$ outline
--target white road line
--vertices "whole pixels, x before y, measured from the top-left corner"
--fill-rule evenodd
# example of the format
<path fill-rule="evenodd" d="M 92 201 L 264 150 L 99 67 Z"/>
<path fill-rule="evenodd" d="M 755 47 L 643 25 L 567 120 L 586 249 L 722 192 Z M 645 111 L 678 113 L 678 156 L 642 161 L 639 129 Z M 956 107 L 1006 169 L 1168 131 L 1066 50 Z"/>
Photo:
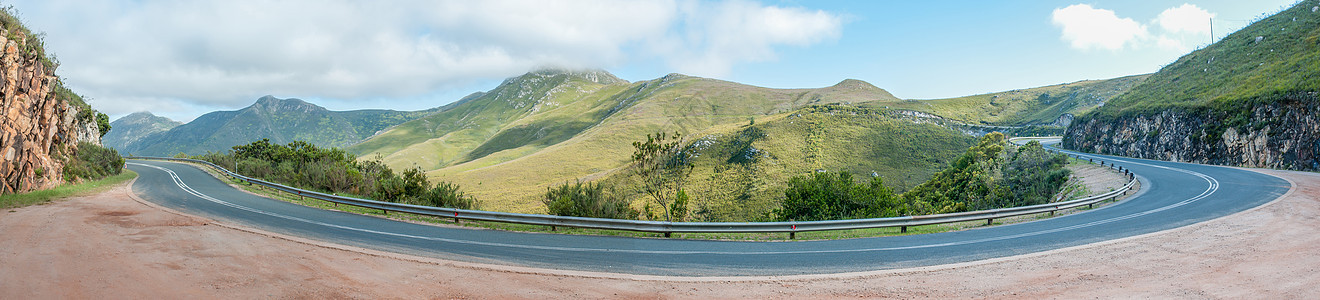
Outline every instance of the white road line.
<path fill-rule="evenodd" d="M 127 164 L 153 168 L 167 172 L 177 186 L 188 193 L 205 200 L 233 208 L 268 216 L 334 228 L 376 234 L 440 242 L 488 246 L 578 252 L 602 252 L 681 255 L 707 254 L 724 255 L 765 255 L 873 252 L 955 246 L 1020 238 L 1096 226 L 1156 213 L 1185 205 L 1204 199 L 1219 189 L 1219 183 L 1213 177 L 1194 171 L 1135 162 L 1111 159 L 1111 160 L 1160 168 L 1186 173 L 1202 178 L 1211 185 L 1199 195 L 1170 205 L 1147 211 L 1076 225 L 1020 234 L 974 240 L 913 246 L 825 250 L 765 251 L 734 252 L 730 251 L 689 251 L 667 250 L 609 249 L 527 245 L 465 240 L 405 234 L 358 228 L 306 219 L 263 211 L 220 200 L 192 189 L 172 170 L 158 166 L 131 162 Z"/>

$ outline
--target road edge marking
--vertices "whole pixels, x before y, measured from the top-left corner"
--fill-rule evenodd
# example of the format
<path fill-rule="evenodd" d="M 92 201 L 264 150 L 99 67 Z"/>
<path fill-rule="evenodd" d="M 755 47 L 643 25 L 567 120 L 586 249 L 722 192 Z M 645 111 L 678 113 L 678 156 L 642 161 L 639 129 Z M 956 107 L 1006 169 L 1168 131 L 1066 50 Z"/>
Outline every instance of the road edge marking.
<path fill-rule="evenodd" d="M 824 280 L 887 276 L 960 269 L 1080 250 L 1115 244 L 1153 236 L 1167 234 L 1193 226 L 1253 212 L 1278 203 L 1294 194 L 1298 189 L 1296 182 L 1284 177 L 1262 172 L 1258 169 L 1227 166 L 1221 166 L 1248 171 L 1284 180 L 1290 184 L 1289 190 L 1275 199 L 1255 207 L 1224 216 L 1169 229 L 1133 236 L 1044 251 L 958 263 L 908 268 L 838 273 L 771 276 L 711 276 L 703 277 L 648 275 L 555 269 L 461 261 L 383 251 L 314 240 L 231 224 L 208 218 L 189 214 L 156 204 L 139 198 L 132 187 L 140 177 L 132 179 L 129 183 L 129 196 L 135 201 L 147 206 L 177 215 L 207 220 L 207 224 L 212 224 L 220 227 L 321 248 L 352 252 L 376 257 L 441 266 L 529 275 L 606 279 L 660 282 L 767 282 Z"/>

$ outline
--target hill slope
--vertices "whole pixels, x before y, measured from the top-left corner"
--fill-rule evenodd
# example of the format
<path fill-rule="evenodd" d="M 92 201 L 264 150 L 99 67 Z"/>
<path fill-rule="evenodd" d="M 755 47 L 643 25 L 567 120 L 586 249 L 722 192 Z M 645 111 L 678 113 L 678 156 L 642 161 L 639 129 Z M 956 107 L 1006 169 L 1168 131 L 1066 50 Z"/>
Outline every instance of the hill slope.
<path fill-rule="evenodd" d="M 978 125 L 1009 126 L 1041 125 L 1068 126 L 1073 117 L 1087 113 L 1096 108 L 1105 105 L 1110 100 L 1136 86 L 1151 75 L 1147 74 L 1122 77 L 1104 80 L 1090 80 L 1064 84 L 944 99 L 922 100 L 910 100 L 888 103 L 874 103 L 870 105 L 913 110 L 933 114 L 962 123 Z"/>
<path fill-rule="evenodd" d="M 296 99 L 280 99 L 266 95 L 249 107 L 235 111 L 221 111 L 205 114 L 186 124 L 180 125 L 166 131 L 146 136 L 125 145 L 119 150 L 136 155 L 169 156 L 179 153 L 195 155 L 210 151 L 217 152 L 228 150 L 232 146 L 266 138 L 278 143 L 285 143 L 300 140 L 326 147 L 343 147 L 365 139 L 386 128 L 433 112 L 434 110 L 411 112 L 384 110 L 333 111 Z"/>
<path fill-rule="evenodd" d="M 149 112 L 136 112 L 120 118 L 110 123 L 111 129 L 103 138 L 103 142 L 106 147 L 117 149 L 124 149 L 128 146 L 136 143 L 143 138 L 155 134 L 167 131 L 173 128 L 183 124 L 183 123 L 163 117 L 157 116 Z"/>
<path fill-rule="evenodd" d="M 1087 151 L 1138 157 L 1221 164 L 1306 170 L 1320 170 L 1320 149 L 1314 142 L 1320 139 L 1320 106 L 1320 26 L 1320 6 L 1313 1 L 1306 1 L 1250 25 L 1205 48 L 1194 51 L 1163 68 L 1141 84 L 1090 114 L 1080 117 L 1069 129 L 1063 143 L 1065 147 Z"/>
<path fill-rule="evenodd" d="M 861 81 L 846 80 L 835 86 L 817 89 L 773 89 L 674 74 L 652 80 L 628 83 L 602 71 L 575 72 L 543 70 L 510 79 L 483 95 L 440 113 L 403 124 L 360 144 L 350 147 L 350 151 L 366 157 L 381 154 L 387 164 L 397 168 L 420 167 L 433 177 L 458 183 L 485 202 L 486 207 L 503 211 L 538 212 L 544 209 L 536 198 L 551 185 L 582 178 L 598 178 L 625 164 L 633 150 L 630 143 L 657 131 L 697 132 L 722 124 L 746 123 L 748 119 L 786 112 L 810 104 L 877 101 L 897 101 L 888 92 Z"/>
<path fill-rule="evenodd" d="M 880 175 L 893 190 L 901 192 L 923 182 L 939 171 L 976 141 L 975 137 L 924 118 L 911 116 L 895 110 L 857 107 L 850 105 L 813 105 L 787 113 L 760 118 L 756 122 L 716 126 L 694 135 L 688 150 L 696 156 L 691 162 L 694 166 L 685 189 L 692 198 L 690 221 L 745 221 L 761 219 L 778 206 L 791 177 L 821 170 L 850 172 L 860 178 Z M 631 182 L 617 174 L 610 179 L 627 185 Z"/>

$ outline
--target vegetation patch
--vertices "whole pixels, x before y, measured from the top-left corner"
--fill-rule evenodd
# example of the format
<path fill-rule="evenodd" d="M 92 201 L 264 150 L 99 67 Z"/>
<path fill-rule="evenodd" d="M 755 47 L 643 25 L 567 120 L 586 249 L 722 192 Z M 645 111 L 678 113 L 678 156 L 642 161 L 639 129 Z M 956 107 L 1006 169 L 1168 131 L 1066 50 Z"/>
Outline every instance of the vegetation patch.
<path fill-rule="evenodd" d="M 296 187 L 335 194 L 346 194 L 383 201 L 422 205 L 468 209 L 478 208 L 478 201 L 460 190 L 460 186 L 447 182 L 430 183 L 420 169 L 414 168 L 398 173 L 378 160 L 359 160 L 342 150 L 336 148 L 324 149 L 299 140 L 286 145 L 272 144 L 267 138 L 250 144 L 235 146 L 227 153 L 210 153 L 195 157 L 222 166 L 229 166 L 239 174 Z"/>
<path fill-rule="evenodd" d="M 64 198 L 94 194 L 102 192 L 111 187 L 116 186 L 137 177 L 136 173 L 130 170 L 126 170 L 115 175 L 109 176 L 94 180 L 89 180 L 76 183 L 63 185 L 50 189 L 17 194 L 10 194 L 0 195 L 0 209 L 9 209 L 45 203 Z"/>
<path fill-rule="evenodd" d="M 65 163 L 62 173 L 64 180 L 70 182 L 81 180 L 98 180 L 106 177 L 120 174 L 122 172 L 125 162 L 116 150 L 85 142 L 79 142 L 76 154 Z"/>

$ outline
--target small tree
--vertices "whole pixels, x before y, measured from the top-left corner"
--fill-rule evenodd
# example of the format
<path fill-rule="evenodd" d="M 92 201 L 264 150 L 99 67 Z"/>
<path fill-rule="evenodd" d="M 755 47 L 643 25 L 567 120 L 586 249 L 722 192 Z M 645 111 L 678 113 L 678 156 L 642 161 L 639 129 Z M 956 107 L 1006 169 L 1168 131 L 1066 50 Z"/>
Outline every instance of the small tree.
<path fill-rule="evenodd" d="M 690 154 L 683 151 L 680 134 L 676 132 L 672 135 L 668 135 L 662 131 L 653 135 L 649 133 L 645 142 L 638 141 L 633 143 L 635 150 L 633 157 L 633 163 L 630 169 L 632 174 L 640 180 L 639 191 L 646 195 L 663 209 L 666 221 L 672 221 L 673 217 L 668 202 L 675 197 L 685 184 L 693 166 L 689 164 Z"/>

